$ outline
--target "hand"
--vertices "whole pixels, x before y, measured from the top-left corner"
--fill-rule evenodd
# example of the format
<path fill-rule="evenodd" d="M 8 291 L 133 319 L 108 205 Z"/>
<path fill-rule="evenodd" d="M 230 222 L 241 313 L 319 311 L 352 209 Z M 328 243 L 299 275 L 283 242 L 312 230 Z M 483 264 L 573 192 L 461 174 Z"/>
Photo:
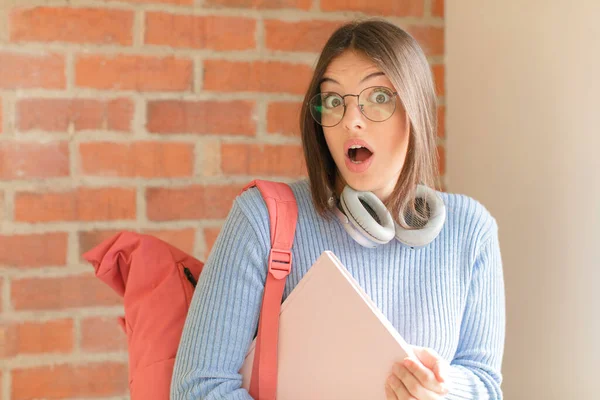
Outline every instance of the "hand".
<path fill-rule="evenodd" d="M 418 361 L 410 357 L 405 358 L 402 362 L 394 364 L 391 374 L 386 382 L 385 391 L 387 400 L 438 400 L 443 398 L 448 392 L 447 386 L 448 382 L 446 369 L 447 365 L 446 361 L 433 350 L 428 348 L 413 346 L 414 352 L 418 359 Z"/>

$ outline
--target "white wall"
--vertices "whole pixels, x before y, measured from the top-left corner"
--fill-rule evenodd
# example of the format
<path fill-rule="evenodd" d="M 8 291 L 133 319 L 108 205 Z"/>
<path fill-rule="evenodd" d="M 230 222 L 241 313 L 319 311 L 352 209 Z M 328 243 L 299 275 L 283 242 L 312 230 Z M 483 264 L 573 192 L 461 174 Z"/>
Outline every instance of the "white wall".
<path fill-rule="evenodd" d="M 600 0 L 504 0 L 500 1 L 448 0 L 446 4 L 447 182 L 449 191 L 466 193 L 481 201 L 498 219 L 507 293 L 507 337 L 503 368 L 505 399 L 600 399 L 600 180 Z"/>

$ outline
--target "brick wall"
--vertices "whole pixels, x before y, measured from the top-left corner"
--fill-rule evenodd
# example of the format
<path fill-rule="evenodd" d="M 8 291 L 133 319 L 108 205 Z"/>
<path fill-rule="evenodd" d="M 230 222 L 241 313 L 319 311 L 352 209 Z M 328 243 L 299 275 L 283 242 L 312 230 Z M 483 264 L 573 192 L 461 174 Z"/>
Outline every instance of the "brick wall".
<path fill-rule="evenodd" d="M 319 49 L 338 24 L 363 15 L 383 15 L 405 28 L 421 42 L 430 59 L 443 106 L 443 2 L 439 0 L 117 0 L 0 0 L 0 399 L 65 398 L 127 399 L 127 358 L 125 337 L 114 320 L 122 311 L 119 298 L 93 276 L 92 268 L 81 259 L 81 254 L 121 228 L 151 233 L 203 259 L 211 247 L 235 195 L 246 182 L 257 177 L 292 181 L 305 174 L 297 125 L 299 105 Z M 443 163 L 443 128 L 438 142 Z M 441 129 L 445 107 L 440 107 Z"/>

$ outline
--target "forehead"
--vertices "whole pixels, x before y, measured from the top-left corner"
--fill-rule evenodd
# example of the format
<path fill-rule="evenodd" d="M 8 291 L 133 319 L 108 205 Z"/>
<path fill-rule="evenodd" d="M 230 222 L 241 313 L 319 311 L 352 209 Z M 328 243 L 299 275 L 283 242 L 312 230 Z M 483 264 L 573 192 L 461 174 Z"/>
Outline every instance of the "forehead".
<path fill-rule="evenodd" d="M 331 61 L 326 69 L 325 73 L 338 73 L 362 71 L 370 69 L 379 70 L 376 64 L 370 59 L 363 54 L 352 51 L 346 51 Z"/>
<path fill-rule="evenodd" d="M 359 53 L 352 51 L 346 51 L 331 61 L 324 72 L 323 77 L 322 84 L 341 85 L 349 89 L 361 83 L 363 79 L 377 72 L 382 72 L 380 68 L 369 58 Z M 382 84 L 391 85 L 391 83 L 385 75 L 381 75 L 367 80 L 368 83 Z"/>

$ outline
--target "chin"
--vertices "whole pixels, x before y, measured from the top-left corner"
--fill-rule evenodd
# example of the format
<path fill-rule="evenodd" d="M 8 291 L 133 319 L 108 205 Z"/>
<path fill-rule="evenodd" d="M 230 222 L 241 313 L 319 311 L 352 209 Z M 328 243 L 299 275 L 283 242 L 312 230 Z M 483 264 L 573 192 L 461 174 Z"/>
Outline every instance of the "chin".
<path fill-rule="evenodd" d="M 375 174 L 362 174 L 358 175 L 354 174 L 347 174 L 350 176 L 343 177 L 347 185 L 357 191 L 368 192 L 374 192 L 378 197 L 384 193 L 391 194 L 395 187 L 398 177 L 393 175 L 389 177 Z"/>
<path fill-rule="evenodd" d="M 374 191 L 383 186 L 378 183 L 380 182 L 375 182 L 372 176 L 362 174 L 361 176 L 351 176 L 355 174 L 350 174 L 352 175 L 348 177 L 344 177 L 346 184 L 353 188 L 354 190 L 361 191 Z"/>

